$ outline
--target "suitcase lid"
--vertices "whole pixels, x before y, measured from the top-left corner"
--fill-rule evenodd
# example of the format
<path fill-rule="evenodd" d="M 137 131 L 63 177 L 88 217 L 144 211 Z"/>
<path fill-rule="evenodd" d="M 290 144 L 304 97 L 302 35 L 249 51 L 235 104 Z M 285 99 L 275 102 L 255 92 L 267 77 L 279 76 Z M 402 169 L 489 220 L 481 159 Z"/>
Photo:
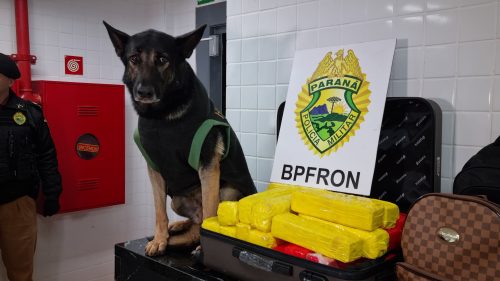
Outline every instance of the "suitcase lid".
<path fill-rule="evenodd" d="M 370 197 L 396 203 L 402 212 L 407 212 L 411 204 L 424 194 L 440 191 L 441 147 L 441 110 L 436 102 L 418 97 L 399 97 L 397 98 L 387 98 L 381 128 L 375 168 Z"/>

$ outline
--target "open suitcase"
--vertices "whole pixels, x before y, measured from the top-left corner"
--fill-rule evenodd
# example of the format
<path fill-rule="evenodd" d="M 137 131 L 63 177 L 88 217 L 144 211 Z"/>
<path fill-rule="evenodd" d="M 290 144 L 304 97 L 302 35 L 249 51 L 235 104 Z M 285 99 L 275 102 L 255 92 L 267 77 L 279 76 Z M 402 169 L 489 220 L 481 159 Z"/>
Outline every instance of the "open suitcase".
<path fill-rule="evenodd" d="M 440 191 L 441 127 L 441 111 L 438 105 L 431 101 L 421 98 L 387 98 L 382 125 L 372 188 L 371 197 L 393 202 L 399 205 L 402 212 L 406 212 L 413 201 L 423 194 Z M 290 280 L 311 281 L 358 280 L 396 280 L 394 268 L 396 262 L 402 260 L 400 251 L 391 251 L 377 259 L 364 261 L 337 268 L 316 263 L 302 259 L 203 229 L 201 229 L 201 243 L 203 251 L 203 263 L 208 267 L 241 280 L 256 281 L 286 281 Z"/>

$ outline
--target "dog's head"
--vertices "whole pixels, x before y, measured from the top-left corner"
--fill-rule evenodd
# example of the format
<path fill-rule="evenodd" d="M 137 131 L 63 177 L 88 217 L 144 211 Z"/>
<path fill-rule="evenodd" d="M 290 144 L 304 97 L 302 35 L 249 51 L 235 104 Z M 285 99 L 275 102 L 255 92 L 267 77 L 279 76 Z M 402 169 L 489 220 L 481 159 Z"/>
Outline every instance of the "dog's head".
<path fill-rule="evenodd" d="M 192 77 L 192 71 L 186 59 L 190 57 L 194 49 L 201 39 L 206 25 L 204 25 L 189 33 L 177 37 L 173 37 L 165 33 L 154 30 L 148 30 L 131 36 L 114 28 L 105 22 L 104 23 L 116 52 L 125 66 L 123 81 L 127 87 L 132 97 L 134 107 L 140 116 L 151 118 L 161 117 L 172 114 L 187 104 L 191 97 L 182 90 Z"/>

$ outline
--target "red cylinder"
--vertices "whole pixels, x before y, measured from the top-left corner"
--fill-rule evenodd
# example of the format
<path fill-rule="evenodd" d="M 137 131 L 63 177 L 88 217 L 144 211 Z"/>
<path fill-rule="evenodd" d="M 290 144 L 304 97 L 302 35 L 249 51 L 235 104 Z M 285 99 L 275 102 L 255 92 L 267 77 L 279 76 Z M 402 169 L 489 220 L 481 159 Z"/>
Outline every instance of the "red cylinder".
<path fill-rule="evenodd" d="M 29 30 L 28 17 L 28 5 L 27 0 L 15 0 L 16 35 L 17 41 L 17 54 L 13 55 L 13 59 L 17 62 L 21 75 L 20 79 L 18 81 L 18 94 L 21 98 L 39 103 L 41 102 L 40 95 L 33 95 L 31 76 L 31 62 L 35 63 L 36 58 L 30 54 Z"/>

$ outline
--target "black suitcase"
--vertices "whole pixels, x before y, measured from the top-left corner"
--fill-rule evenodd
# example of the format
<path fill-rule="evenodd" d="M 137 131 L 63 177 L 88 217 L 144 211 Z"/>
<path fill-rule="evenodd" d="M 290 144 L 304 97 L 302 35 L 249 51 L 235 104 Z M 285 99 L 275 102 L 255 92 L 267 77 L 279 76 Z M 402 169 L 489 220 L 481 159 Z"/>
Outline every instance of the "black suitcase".
<path fill-rule="evenodd" d="M 402 212 L 407 212 L 412 203 L 426 193 L 440 192 L 442 129 L 442 113 L 438 104 L 430 100 L 414 97 L 397 97 L 387 98 L 382 123 L 375 167 L 370 197 L 396 203 Z"/>
<path fill-rule="evenodd" d="M 423 194 L 440 190 L 441 122 L 441 111 L 436 103 L 422 98 L 387 98 L 382 125 L 371 197 L 378 198 L 398 204 L 402 211 L 406 211 L 411 203 Z M 365 261 L 353 264 L 341 269 L 311 262 L 203 229 L 201 229 L 201 243 L 203 251 L 203 263 L 209 267 L 240 280 L 257 281 L 288 281 L 292 280 L 309 281 L 324 281 L 353 280 L 363 281 L 374 280 L 387 281 L 396 280 L 394 269 L 395 263 L 402 260 L 401 252 L 389 252 L 378 259 Z M 395 162 L 403 156 L 405 161 Z M 381 175 L 388 173 L 380 180 Z"/>
<path fill-rule="evenodd" d="M 203 263 L 210 268 L 239 280 L 252 281 L 288 281 L 292 280 L 309 281 L 336 281 L 343 280 L 376 281 L 386 281 L 395 280 L 394 266 L 396 261 L 402 261 L 400 252 L 389 253 L 377 259 L 354 264 L 346 268 L 340 269 L 316 263 L 252 244 L 207 230 L 201 229 L 201 242 L 203 253 Z"/>

